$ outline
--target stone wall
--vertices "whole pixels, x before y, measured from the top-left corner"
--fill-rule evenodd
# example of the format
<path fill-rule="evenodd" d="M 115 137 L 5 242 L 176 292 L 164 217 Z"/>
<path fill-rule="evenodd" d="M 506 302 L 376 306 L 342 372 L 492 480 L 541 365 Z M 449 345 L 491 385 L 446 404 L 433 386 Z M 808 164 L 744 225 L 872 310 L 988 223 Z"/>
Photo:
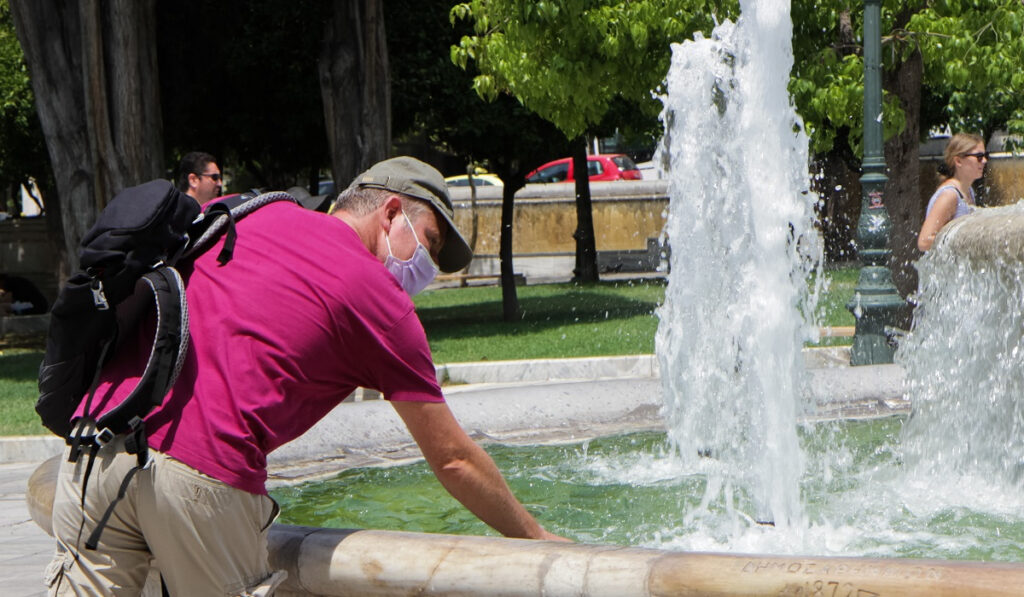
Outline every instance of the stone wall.
<path fill-rule="evenodd" d="M 603 271 L 652 272 L 662 265 L 660 242 L 668 209 L 667 180 L 597 182 L 591 183 L 592 209 L 599 266 Z M 514 268 L 527 277 L 568 277 L 574 268 L 575 240 L 573 236 L 577 224 L 574 185 L 565 183 L 527 185 L 516 194 L 513 229 Z M 473 247 L 476 256 L 469 270 L 475 274 L 492 274 L 498 271 L 502 189 L 497 187 L 478 187 L 475 202 L 468 187 L 452 188 L 456 222 Z"/>
<path fill-rule="evenodd" d="M 638 181 L 596 182 L 591 184 L 594 224 L 599 267 L 604 272 L 651 272 L 665 267 L 665 260 L 659 241 L 668 214 L 667 180 Z M 529 279 L 570 277 L 574 266 L 576 216 L 573 184 L 565 183 L 527 185 L 516 194 L 513 231 L 514 268 Z M 51 301 L 58 289 L 56 253 L 48 240 L 45 217 L 0 220 L 0 271 L 21 275 L 35 282 Z M 475 202 L 468 187 L 452 188 L 458 224 L 474 247 L 477 256 L 469 270 L 470 274 L 494 275 L 499 271 L 498 258 L 502 189 L 497 187 L 478 187 Z M 1006 205 L 1024 198 L 1024 160 L 1003 154 L 993 156 L 986 174 L 987 205 Z M 921 182 L 922 210 L 934 188 L 936 162 L 927 157 L 922 160 Z M 846 190 L 855 200 L 848 202 L 859 211 L 859 190 L 855 180 Z"/>
<path fill-rule="evenodd" d="M 45 217 L 35 217 L 0 220 L 0 272 L 16 275 L 29 279 L 39 288 L 51 303 L 55 299 L 59 285 L 57 277 L 58 265 L 57 255 L 49 239 Z"/>

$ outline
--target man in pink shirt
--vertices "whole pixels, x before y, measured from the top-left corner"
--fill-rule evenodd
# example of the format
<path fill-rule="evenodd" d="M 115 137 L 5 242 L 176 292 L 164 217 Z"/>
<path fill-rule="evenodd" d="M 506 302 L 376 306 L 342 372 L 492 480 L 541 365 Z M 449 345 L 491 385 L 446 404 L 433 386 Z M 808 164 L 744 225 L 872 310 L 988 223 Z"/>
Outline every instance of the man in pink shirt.
<path fill-rule="evenodd" d="M 508 537 L 561 539 L 543 529 L 512 494 L 492 459 L 458 426 L 440 391 L 426 338 L 410 297 L 428 284 L 439 270 L 449 272 L 465 268 L 473 255 L 454 224 L 452 205 L 441 173 L 416 159 L 401 157 L 378 163 L 355 180 L 326 215 L 284 201 L 265 206 L 239 221 L 233 260 L 222 266 L 216 261 L 217 245 L 196 259 L 188 275 L 187 296 L 192 337 L 181 374 L 162 404 L 145 419 L 152 462 L 133 477 L 103 531 L 96 550 L 83 549 L 83 543 L 116 496 L 128 471 L 138 463 L 117 441 L 100 449 L 82 497 L 87 458 L 63 464 L 52 518 L 59 550 L 46 575 L 51 594 L 138 595 L 155 556 L 171 595 L 270 595 L 285 575 L 270 568 L 267 558 L 267 532 L 278 508 L 266 492 L 266 454 L 305 432 L 357 387 L 377 388 L 391 402 L 444 487 L 483 521 Z M 148 350 L 120 350 L 105 368 L 88 413 L 94 416 L 114 406 L 135 386 Z M 147 346 L 153 330 L 139 330 L 138 347 Z"/>

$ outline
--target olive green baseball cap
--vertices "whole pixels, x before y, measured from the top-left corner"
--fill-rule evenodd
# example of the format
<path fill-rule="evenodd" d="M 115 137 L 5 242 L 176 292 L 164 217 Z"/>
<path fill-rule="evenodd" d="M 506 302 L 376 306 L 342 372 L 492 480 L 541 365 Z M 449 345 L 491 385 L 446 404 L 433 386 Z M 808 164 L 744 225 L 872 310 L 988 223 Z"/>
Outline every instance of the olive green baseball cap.
<path fill-rule="evenodd" d="M 455 224 L 453 206 L 447 186 L 441 173 L 431 166 L 417 159 L 407 156 L 401 156 L 379 162 L 354 179 L 348 188 L 362 187 L 383 189 L 428 202 L 447 223 L 447 233 L 444 244 L 438 256 L 438 266 L 440 270 L 447 273 L 459 271 L 467 266 L 473 257 L 472 251 Z"/>

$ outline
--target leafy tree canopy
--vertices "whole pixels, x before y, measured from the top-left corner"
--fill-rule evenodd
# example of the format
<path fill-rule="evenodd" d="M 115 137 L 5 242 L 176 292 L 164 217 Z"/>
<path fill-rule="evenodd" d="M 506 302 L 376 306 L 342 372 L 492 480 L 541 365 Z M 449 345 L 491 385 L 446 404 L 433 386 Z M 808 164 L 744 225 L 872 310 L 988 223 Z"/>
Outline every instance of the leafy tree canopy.
<path fill-rule="evenodd" d="M 474 0 L 454 6 L 451 19 L 472 19 L 475 31 L 451 49 L 452 60 L 463 67 L 472 59 L 480 70 L 473 87 L 485 99 L 506 91 L 572 137 L 603 118 L 613 97 L 625 98 L 657 111 L 649 93 L 659 88 L 669 65 L 670 43 L 686 40 L 696 31 L 709 32 L 717 20 L 738 17 L 738 3 L 691 0 L 645 1 L 583 0 Z M 901 0 L 884 0 L 882 8 L 883 60 L 887 71 L 920 50 L 925 66 L 921 133 L 940 127 L 989 133 L 1001 127 L 1018 136 L 1024 132 L 1024 4 L 1018 0 L 942 0 L 908 3 Z M 863 61 L 862 56 L 863 1 L 859 0 L 797 0 L 792 4 L 794 65 L 789 89 L 810 136 L 813 153 L 828 152 L 840 138 L 859 156 L 862 152 Z M 905 128 L 905 115 L 897 98 L 885 93 L 883 123 L 886 139 Z"/>
<path fill-rule="evenodd" d="M 8 0 L 0 0 L 0 189 L 15 187 L 25 182 L 31 177 L 36 178 L 42 186 L 48 186 L 49 172 L 44 139 L 35 109 L 34 99 L 29 75 L 21 48 L 15 33 Z"/>
<path fill-rule="evenodd" d="M 1024 135 L 1024 2 L 1009 0 L 994 0 L 987 2 L 966 2 L 952 1 L 936 2 L 911 18 L 908 30 L 915 32 L 924 56 L 926 82 L 939 94 L 948 99 L 943 107 L 946 123 L 955 130 L 975 130 L 988 134 L 1004 126 L 1011 134 Z"/>
<path fill-rule="evenodd" d="M 464 70 L 450 62 L 450 49 L 468 29 L 467 23 L 449 23 L 449 6 L 416 0 L 386 0 L 389 61 L 392 75 L 392 95 L 393 129 L 396 137 L 424 136 L 437 146 L 462 158 L 457 171 L 451 170 L 446 174 L 463 173 L 468 162 L 485 163 L 494 170 L 500 170 L 506 184 L 516 184 L 513 179 L 515 166 L 524 173 L 543 162 L 563 155 L 568 151 L 563 136 L 549 123 L 526 109 L 511 97 L 503 96 L 495 102 L 484 101 L 473 90 L 474 69 Z"/>
<path fill-rule="evenodd" d="M 474 88 L 481 97 L 492 99 L 502 92 L 510 93 L 531 110 L 557 126 L 569 138 L 575 138 L 602 120 L 617 97 L 635 103 L 644 111 L 657 114 L 661 107 L 650 93 L 660 86 L 670 63 L 669 44 L 687 39 L 694 31 L 709 29 L 714 17 L 732 3 L 691 0 L 668 2 L 661 0 L 474 0 L 456 5 L 451 12 L 451 20 L 470 19 L 474 24 L 474 34 L 463 37 L 451 50 L 451 61 L 465 68 L 472 59 L 481 73 L 474 78 Z"/>
<path fill-rule="evenodd" d="M 922 134 L 941 127 L 987 134 L 1005 127 L 1011 134 L 1024 135 L 1024 4 L 1018 0 L 943 1 L 907 3 L 901 0 L 885 0 L 882 6 L 883 68 L 890 70 L 919 50 L 924 63 L 923 98 L 920 127 Z M 789 88 L 811 138 L 811 150 L 818 153 L 830 150 L 844 128 L 849 130 L 849 142 L 856 155 L 862 155 L 863 66 L 861 40 L 864 3 L 852 0 L 811 1 L 801 0 L 793 3 L 795 64 Z M 885 94 L 883 126 L 887 138 L 905 127 L 905 116 L 896 98 Z"/>

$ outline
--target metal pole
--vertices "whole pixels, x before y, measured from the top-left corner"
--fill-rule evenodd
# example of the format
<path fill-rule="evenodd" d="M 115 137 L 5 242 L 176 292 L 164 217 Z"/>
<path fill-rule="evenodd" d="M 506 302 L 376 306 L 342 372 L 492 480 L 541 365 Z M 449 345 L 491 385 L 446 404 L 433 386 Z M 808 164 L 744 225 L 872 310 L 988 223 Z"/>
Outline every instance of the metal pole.
<path fill-rule="evenodd" d="M 847 307 L 856 316 L 856 328 L 851 354 L 851 365 L 892 363 L 895 348 L 887 336 L 886 327 L 890 326 L 898 312 L 907 305 L 895 289 L 888 263 L 891 254 L 890 237 L 891 225 L 884 201 L 884 191 L 887 180 L 882 137 L 882 115 L 880 10 L 881 0 L 865 0 L 863 43 L 864 47 L 864 108 L 863 131 L 864 145 L 863 174 L 861 178 L 862 204 L 857 230 L 858 242 L 858 253 L 862 266 L 853 297 Z"/>

